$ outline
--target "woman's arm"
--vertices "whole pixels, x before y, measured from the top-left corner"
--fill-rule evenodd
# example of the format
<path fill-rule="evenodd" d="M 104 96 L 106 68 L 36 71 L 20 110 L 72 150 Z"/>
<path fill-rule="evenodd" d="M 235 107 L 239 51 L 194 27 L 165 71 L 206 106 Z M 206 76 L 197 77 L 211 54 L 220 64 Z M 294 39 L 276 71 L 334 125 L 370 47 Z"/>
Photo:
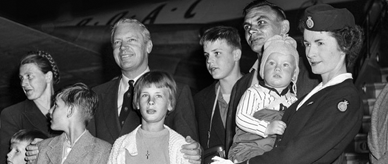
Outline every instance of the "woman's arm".
<path fill-rule="evenodd" d="M 300 164 L 323 163 L 331 163 L 340 155 L 358 132 L 361 125 L 362 117 L 362 102 L 358 95 L 357 91 L 352 88 L 347 87 L 347 89 L 337 87 L 332 89 L 330 93 L 316 99 L 316 101 L 310 100 L 305 103 L 313 102 L 312 104 L 298 110 L 294 114 L 288 121 L 288 126 L 284 135 L 271 151 L 266 153 L 261 156 L 257 156 L 249 160 L 252 163 L 264 163 L 268 164 L 273 163 L 296 163 Z M 337 105 L 341 102 L 347 102 L 346 109 L 345 111 L 340 111 Z"/>

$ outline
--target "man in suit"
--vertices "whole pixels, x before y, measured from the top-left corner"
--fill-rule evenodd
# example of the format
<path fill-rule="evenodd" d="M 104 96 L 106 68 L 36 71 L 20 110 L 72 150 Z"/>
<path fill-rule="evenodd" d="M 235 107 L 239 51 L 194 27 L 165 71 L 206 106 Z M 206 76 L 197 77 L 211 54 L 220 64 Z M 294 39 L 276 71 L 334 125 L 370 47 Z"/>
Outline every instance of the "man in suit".
<path fill-rule="evenodd" d="M 226 149 L 228 150 L 232 143 L 236 127 L 235 117 L 237 107 L 240 100 L 245 91 L 251 86 L 262 80 L 258 75 L 259 69 L 258 63 L 260 63 L 264 43 L 270 38 L 275 35 L 283 35 L 289 32 L 290 25 L 282 8 L 274 4 L 264 0 L 256 0 L 247 5 L 244 9 L 244 21 L 243 26 L 245 33 L 245 39 L 253 51 L 257 53 L 257 60 L 251 68 L 249 73 L 244 75 L 235 85 L 233 88 L 230 100 L 226 126 Z M 297 91 L 297 97 L 300 98 L 310 92 L 319 82 L 318 77 L 311 77 L 309 71 L 302 59 L 299 63 L 300 72 L 298 76 Z"/>
<path fill-rule="evenodd" d="M 128 82 L 132 80 L 134 82 L 142 75 L 150 70 L 148 66 L 148 58 L 153 46 L 150 34 L 147 28 L 141 23 L 134 19 L 123 18 L 116 23 L 112 30 L 111 38 L 114 58 L 116 63 L 121 69 L 121 75 L 108 82 L 95 87 L 93 90 L 98 94 L 100 102 L 94 118 L 88 127 L 89 131 L 97 137 L 113 144 L 117 138 L 134 130 L 140 123 L 141 118 L 137 112 L 132 109 L 132 105 L 125 100 L 124 93 L 132 86 Z M 189 87 L 186 85 L 177 84 L 177 101 L 175 110 L 166 117 L 165 124 L 184 136 L 189 144 L 183 146 L 182 150 L 192 163 L 200 163 L 200 145 L 194 140 L 198 141 L 197 130 L 197 124 L 194 115 L 194 106 Z M 127 112 L 126 116 L 122 117 L 123 112 Z"/>
<path fill-rule="evenodd" d="M 99 104 L 93 119 L 89 124 L 87 128 L 93 135 L 112 144 L 117 138 L 134 130 L 141 122 L 140 115 L 132 109 L 131 98 L 125 98 L 123 94 L 128 95 L 128 91 L 136 80 L 142 75 L 150 70 L 148 66 L 148 56 L 151 51 L 153 46 L 150 33 L 146 27 L 141 23 L 134 19 L 123 18 L 116 23 L 112 30 L 111 38 L 114 58 L 117 64 L 121 69 L 122 74 L 110 81 L 95 87 L 93 90 L 98 94 L 99 100 Z M 175 110 L 166 117 L 165 124 L 186 138 L 187 144 L 182 146 L 182 151 L 187 159 L 192 163 L 200 163 L 201 159 L 201 148 L 198 142 L 197 125 L 195 117 L 194 105 L 189 87 L 178 83 L 177 86 L 177 98 Z M 27 155 L 26 160 L 33 161 L 39 152 L 36 146 L 32 145 L 27 147 Z M 35 144 L 40 141 L 36 141 L 31 144 Z"/>
<path fill-rule="evenodd" d="M 204 55 L 206 58 L 206 68 L 215 80 L 213 84 L 200 91 L 194 98 L 197 119 L 198 123 L 199 138 L 200 144 L 205 148 L 205 153 L 213 147 L 220 146 L 225 150 L 225 126 L 229 100 L 232 89 L 237 80 L 241 78 L 242 74 L 240 70 L 239 62 L 242 54 L 241 47 L 241 40 L 239 36 L 238 30 L 232 27 L 219 26 L 207 29 L 201 38 L 200 43 L 203 47 Z M 211 159 L 206 157 L 205 159 Z"/>

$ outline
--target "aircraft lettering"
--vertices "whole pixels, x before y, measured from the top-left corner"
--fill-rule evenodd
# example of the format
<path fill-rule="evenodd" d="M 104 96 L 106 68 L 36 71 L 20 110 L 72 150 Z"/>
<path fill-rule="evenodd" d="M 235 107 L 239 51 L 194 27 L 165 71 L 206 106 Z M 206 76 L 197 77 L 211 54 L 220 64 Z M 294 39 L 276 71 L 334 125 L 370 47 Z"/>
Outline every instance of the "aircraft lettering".
<path fill-rule="evenodd" d="M 85 26 L 94 18 L 86 18 L 82 20 L 75 26 Z"/>
<path fill-rule="evenodd" d="M 149 21 L 148 25 L 149 24 L 153 24 L 159 13 L 163 8 L 166 4 L 163 4 L 161 5 L 152 11 L 144 18 L 142 22 L 143 24 L 147 24 L 146 21 Z"/>
<path fill-rule="evenodd" d="M 195 16 L 195 13 L 192 13 L 192 12 L 194 9 L 198 4 L 201 0 L 198 0 L 194 2 L 188 9 L 185 13 L 184 18 L 189 19 L 187 18 L 191 18 Z"/>
<path fill-rule="evenodd" d="M 160 5 L 151 11 L 150 11 L 148 15 L 146 15 L 142 21 L 142 23 L 147 24 L 154 24 L 160 13 L 160 11 L 162 11 L 166 5 L 166 3 Z M 104 24 L 105 21 L 102 22 L 97 20 L 101 19 L 98 17 L 88 17 L 83 19 L 76 24 L 76 26 L 88 26 L 93 25 L 95 26 Z M 196 12 L 194 12 L 195 9 L 202 0 L 197 0 L 191 4 L 184 14 L 184 18 L 187 19 L 193 18 L 196 14 Z M 128 12 L 130 11 L 122 11 L 118 13 L 117 13 L 111 17 L 110 18 L 105 24 L 106 25 L 113 25 L 119 20 L 122 18 L 127 17 Z M 135 17 L 136 19 L 136 15 L 132 15 L 130 18 L 134 19 Z M 174 8 L 170 11 L 174 11 L 178 9 L 177 8 Z"/>
<path fill-rule="evenodd" d="M 110 19 L 109 20 L 106 24 L 107 25 L 113 25 L 119 20 L 122 18 L 124 18 L 128 12 L 129 11 L 125 11 L 120 13 L 119 13 L 115 15 Z"/>

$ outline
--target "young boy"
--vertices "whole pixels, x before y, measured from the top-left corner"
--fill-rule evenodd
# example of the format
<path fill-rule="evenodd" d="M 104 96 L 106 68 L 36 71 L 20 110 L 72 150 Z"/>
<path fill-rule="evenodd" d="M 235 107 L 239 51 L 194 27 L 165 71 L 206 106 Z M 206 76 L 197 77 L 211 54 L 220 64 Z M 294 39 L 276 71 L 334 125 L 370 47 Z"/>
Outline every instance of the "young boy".
<path fill-rule="evenodd" d="M 137 80 L 134 89 L 134 96 L 133 103 L 134 109 L 139 109 L 142 116 L 142 123 L 134 131 L 119 138 L 114 143 L 109 159 L 108 164 L 138 163 L 145 164 L 182 164 L 189 163 L 187 159 L 184 159 L 183 155 L 180 151 L 182 145 L 186 144 L 185 138 L 165 125 L 164 122 L 166 115 L 174 109 L 176 98 L 176 84 L 172 77 L 168 73 L 156 71 L 152 71 L 146 73 Z"/>
<path fill-rule="evenodd" d="M 229 159 L 236 162 L 242 162 L 250 158 L 271 150 L 276 138 L 275 134 L 282 135 L 286 127 L 285 123 L 280 121 L 284 110 L 297 100 L 296 95 L 296 83 L 299 71 L 298 65 L 299 61 L 299 56 L 296 47 L 296 41 L 290 37 L 286 36 L 275 35 L 269 39 L 264 45 L 264 50 L 260 66 L 260 75 L 264 80 L 249 88 L 244 94 L 238 106 L 236 116 L 236 122 L 237 126 L 233 144 L 229 152 Z"/>
<path fill-rule="evenodd" d="M 204 149 L 205 149 L 203 162 L 208 163 L 213 155 L 217 154 L 225 156 L 225 129 L 228 110 L 228 106 L 233 86 L 242 76 L 240 69 L 239 62 L 242 54 L 239 34 L 236 28 L 224 26 L 216 26 L 205 31 L 201 38 L 200 43 L 203 47 L 204 55 L 206 59 L 206 66 L 208 71 L 215 81 L 213 84 L 205 88 L 195 95 L 194 101 L 199 132 L 199 140 Z"/>
<path fill-rule="evenodd" d="M 35 138 L 40 138 L 44 139 L 48 137 L 45 134 L 40 131 L 36 130 L 32 130 L 22 129 L 17 132 L 12 136 L 11 140 L 11 144 L 9 153 L 7 155 L 7 163 L 10 164 L 26 164 L 25 158 L 26 148 Z"/>
<path fill-rule="evenodd" d="M 96 94 L 83 83 L 78 83 L 65 88 L 56 95 L 54 106 L 50 109 L 51 125 L 51 129 L 56 130 L 64 131 L 61 135 L 41 141 L 38 145 L 39 153 L 35 162 L 39 164 L 48 163 L 54 163 L 58 164 L 69 163 L 96 164 L 106 164 L 108 160 L 111 144 L 92 136 L 86 128 L 87 124 L 92 118 L 98 103 L 98 98 Z"/>

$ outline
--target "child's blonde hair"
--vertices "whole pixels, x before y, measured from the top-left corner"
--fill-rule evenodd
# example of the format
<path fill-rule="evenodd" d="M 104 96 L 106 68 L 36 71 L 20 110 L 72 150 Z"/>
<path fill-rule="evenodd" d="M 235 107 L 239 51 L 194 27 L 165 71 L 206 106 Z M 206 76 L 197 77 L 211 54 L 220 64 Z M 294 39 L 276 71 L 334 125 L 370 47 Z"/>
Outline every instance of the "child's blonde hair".
<path fill-rule="evenodd" d="M 39 138 L 44 139 L 49 138 L 44 133 L 38 130 L 33 130 L 21 129 L 13 135 L 10 142 L 11 142 L 11 144 L 19 142 L 23 142 L 24 141 L 30 143 L 36 138 Z"/>
<path fill-rule="evenodd" d="M 176 83 L 175 81 L 170 74 L 160 71 L 150 71 L 141 76 L 137 81 L 134 87 L 134 89 L 133 108 L 136 109 L 138 108 L 137 104 L 139 104 L 139 98 L 141 93 L 141 89 L 145 87 L 150 87 L 153 85 L 158 88 L 162 88 L 164 87 L 168 89 L 169 95 L 169 99 L 171 104 L 172 109 L 170 112 L 174 109 L 176 101 Z"/>

